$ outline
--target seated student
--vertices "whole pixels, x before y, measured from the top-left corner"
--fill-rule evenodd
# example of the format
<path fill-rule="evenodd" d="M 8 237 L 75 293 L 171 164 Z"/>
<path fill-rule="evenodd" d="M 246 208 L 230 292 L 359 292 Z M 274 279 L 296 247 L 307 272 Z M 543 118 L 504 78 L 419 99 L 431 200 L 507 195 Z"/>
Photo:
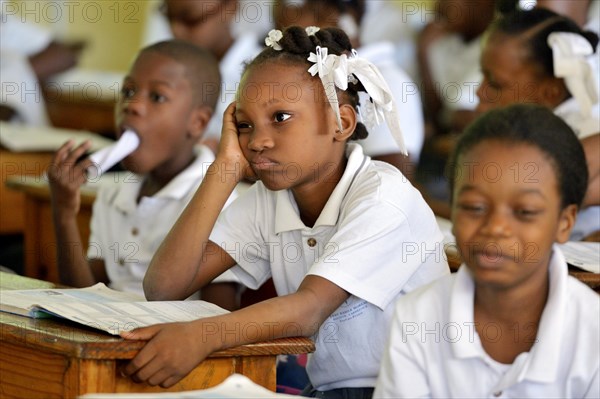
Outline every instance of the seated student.
<path fill-rule="evenodd" d="M 215 112 L 207 127 L 203 140 L 214 152 L 220 136 L 222 116 L 228 104 L 233 101 L 239 84 L 244 62 L 249 61 L 260 52 L 262 48 L 260 42 L 256 36 L 250 32 L 234 36 L 234 31 L 239 17 L 238 10 L 240 6 L 239 0 L 223 0 L 219 1 L 209 0 L 165 0 L 163 11 L 169 23 L 172 33 L 175 38 L 187 41 L 211 52 L 218 61 L 222 80 L 222 89 L 215 108 Z"/>
<path fill-rule="evenodd" d="M 0 0 L 0 73 L 1 86 L 0 93 L 0 121 L 6 121 L 22 123 L 38 126 L 44 126 L 49 124 L 44 98 L 42 94 L 40 84 L 53 75 L 67 70 L 75 66 L 78 62 L 83 43 L 66 44 L 54 39 L 50 32 L 7 12 L 8 8 L 5 0 Z"/>
<path fill-rule="evenodd" d="M 555 242 L 562 243 L 568 239 L 587 186 L 587 172 L 581 145 L 568 126 L 548 109 L 537 105 L 514 105 L 507 108 L 491 111 L 474 122 L 459 140 L 450 164 L 453 170 L 453 232 L 464 263 L 457 273 L 447 276 L 400 299 L 397 303 L 388 345 L 385 352 L 374 398 L 409 397 L 479 398 L 494 397 L 531 398 L 598 398 L 600 394 L 600 317 L 600 297 L 588 287 L 569 275 L 564 257 Z"/>
<path fill-rule="evenodd" d="M 574 22 L 547 9 L 537 8 L 527 11 L 518 11 L 508 14 L 494 22 L 490 27 L 480 63 L 484 79 L 477 93 L 480 99 L 478 110 L 482 112 L 514 103 L 536 103 L 550 108 L 572 128 L 582 143 L 588 165 L 589 185 L 582 205 L 585 215 L 580 215 L 571 239 L 580 239 L 600 229 L 600 162 L 600 105 L 596 88 L 597 71 L 585 61 L 587 56 L 594 53 L 598 43 L 598 37 L 595 33 L 582 31 Z M 555 62 L 568 64 L 570 69 L 566 75 Z M 569 55 L 570 48 L 582 54 Z"/>
<path fill-rule="evenodd" d="M 82 287 L 99 282 L 109 282 L 112 288 L 143 294 L 142 281 L 151 258 L 175 221 L 193 195 L 214 157 L 209 148 L 193 145 L 201 137 L 213 111 L 219 93 L 206 94 L 203 89 L 207 83 L 218 87 L 220 80 L 217 63 L 209 53 L 185 42 L 172 40 L 158 43 L 145 48 L 140 52 L 124 80 L 120 97 L 116 106 L 116 129 L 119 136 L 125 129 L 133 129 L 140 138 L 140 146 L 122 162 L 123 167 L 133 173 L 117 179 L 109 186 L 101 185 L 93 209 L 88 259 L 84 256 L 76 217 L 80 207 L 80 187 L 86 180 L 86 170 L 93 162 L 89 159 L 76 162 L 89 148 L 89 143 L 84 143 L 73 150 L 73 142 L 67 142 L 58 150 L 48 171 L 52 199 L 53 215 L 58 247 L 58 262 L 61 281 L 71 286 Z M 235 308 L 235 284 L 223 283 L 203 292 L 203 298 L 229 308 Z"/>
<path fill-rule="evenodd" d="M 394 166 L 369 160 L 358 145 L 346 141 L 367 137 L 366 127 L 357 122 L 357 85 L 349 64 L 342 63 L 352 48 L 347 36 L 339 28 L 306 29 L 291 26 L 283 32 L 274 32 L 266 40 L 269 46 L 248 65 L 243 75 L 236 103 L 231 104 L 224 115 L 219 152 L 206 178 L 154 257 L 143 283 L 149 299 L 182 299 L 229 268 L 246 285 L 255 289 L 272 276 L 278 296 L 223 316 L 182 323 L 157 325 L 123 334 L 126 338 L 149 340 L 135 358 L 122 371 L 136 380 L 167 387 L 176 383 L 215 350 L 286 336 L 313 336 L 316 347 L 307 364 L 311 394 L 326 397 L 349 393 L 364 399 L 372 395 L 393 306 L 399 296 L 450 272 L 440 246 L 442 237 L 433 214 L 420 195 Z M 222 207 L 236 185 L 247 176 L 260 180 L 221 213 Z M 255 334 L 228 334 L 247 323 L 260 327 Z M 376 98 L 377 106 L 395 108 L 393 100 L 383 103 Z M 337 88 L 325 83 L 335 76 L 344 78 L 335 82 Z M 386 113 L 386 123 L 397 126 L 390 113 Z M 369 77 L 363 77 L 362 87 L 371 87 Z M 206 327 L 215 333 L 203 334 Z M 323 65 L 339 65 L 332 70 Z"/>

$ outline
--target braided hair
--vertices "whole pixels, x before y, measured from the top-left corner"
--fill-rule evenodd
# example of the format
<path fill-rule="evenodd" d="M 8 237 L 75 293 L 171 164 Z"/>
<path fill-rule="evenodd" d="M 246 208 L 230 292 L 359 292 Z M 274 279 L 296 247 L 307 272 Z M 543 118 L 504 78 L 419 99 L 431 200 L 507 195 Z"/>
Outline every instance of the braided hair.
<path fill-rule="evenodd" d="M 251 68 L 273 61 L 288 63 L 292 65 L 306 65 L 307 74 L 311 64 L 307 59 L 312 51 L 314 53 L 317 46 L 328 48 L 328 54 L 341 55 L 351 53 L 352 47 L 349 39 L 344 31 L 338 28 L 324 28 L 309 36 L 303 28 L 296 26 L 292 26 L 285 29 L 282 37 L 278 43 L 282 48 L 282 50 L 275 50 L 270 47 L 265 48 L 261 53 L 245 66 L 244 74 Z M 359 100 L 358 91 L 366 91 L 360 82 L 354 84 L 349 82 L 347 91 L 342 91 L 336 88 L 341 103 L 350 104 L 358 113 Z M 364 123 L 358 122 L 350 140 L 357 140 L 364 139 L 369 135 Z"/>

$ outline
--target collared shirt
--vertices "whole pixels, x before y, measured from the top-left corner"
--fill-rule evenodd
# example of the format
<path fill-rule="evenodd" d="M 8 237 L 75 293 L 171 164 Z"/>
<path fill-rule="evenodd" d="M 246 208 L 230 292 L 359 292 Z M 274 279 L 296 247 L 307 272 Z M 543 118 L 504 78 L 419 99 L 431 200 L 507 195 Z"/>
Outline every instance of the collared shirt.
<path fill-rule="evenodd" d="M 568 275 L 567 266 L 560 249 L 555 245 L 549 267 L 549 294 L 540 322 L 534 344 L 529 352 L 520 353 L 512 364 L 506 366 L 495 361 L 485 352 L 476 329 L 473 315 L 475 284 L 468 269 L 464 264 L 456 274 L 443 278 L 401 299 L 395 311 L 389 344 L 383 357 L 382 366 L 374 398 L 409 397 L 486 398 L 504 397 L 509 398 L 597 398 L 600 394 L 599 368 L 600 364 L 600 297 L 585 285 Z M 485 333 L 496 337 L 500 329 L 491 323 L 479 329 Z"/>
<path fill-rule="evenodd" d="M 400 120 L 400 126 L 407 149 L 413 161 L 418 161 L 424 139 L 424 124 L 421 98 L 418 87 L 412 80 L 395 62 L 394 45 L 390 42 L 379 42 L 364 46 L 357 50 L 359 56 L 369 60 L 378 68 L 389 87 L 395 100 Z M 366 139 L 357 141 L 364 149 L 364 153 L 372 157 L 400 152 L 398 145 L 391 134 L 386 123 L 382 122 L 375 127 L 367 126 L 369 134 Z M 369 96 L 363 92 L 359 92 L 360 104 L 366 104 L 369 100 Z M 361 107 L 361 116 L 367 112 Z"/>
<path fill-rule="evenodd" d="M 360 145 L 348 144 L 346 169 L 313 227 L 305 226 L 301 218 L 291 190 L 269 191 L 261 182 L 257 183 L 222 213 L 211 235 L 211 240 L 227 251 L 239 263 L 232 270 L 243 284 L 255 289 L 272 276 L 278 295 L 294 293 L 307 274 L 319 275 L 352 294 L 321 326 L 315 339 L 316 349 L 307 367 L 312 384 L 318 391 L 344 387 L 370 387 L 374 386 L 395 298 L 449 272 L 441 244 L 442 237 L 433 214 L 418 192 L 392 165 L 374 161 L 363 155 Z"/>
<path fill-rule="evenodd" d="M 104 261 L 111 287 L 118 290 L 134 292 L 143 295 L 142 281 L 152 257 L 179 216 L 194 194 L 208 168 L 215 158 L 208 147 L 199 146 L 195 161 L 152 197 L 142 197 L 138 203 L 137 198 L 145 177 L 128 172 L 117 175 L 111 185 L 101 185 L 93 206 L 90 241 L 88 251 L 88 259 L 100 258 Z"/>

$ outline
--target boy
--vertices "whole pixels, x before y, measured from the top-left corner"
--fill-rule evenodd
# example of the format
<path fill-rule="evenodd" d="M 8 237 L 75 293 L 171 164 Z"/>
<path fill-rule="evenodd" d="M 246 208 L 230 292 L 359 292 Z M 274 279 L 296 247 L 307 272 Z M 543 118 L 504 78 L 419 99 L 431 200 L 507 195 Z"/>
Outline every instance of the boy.
<path fill-rule="evenodd" d="M 93 210 L 88 261 L 81 250 L 81 239 L 76 221 L 80 203 L 79 188 L 86 180 L 85 170 L 93 163 L 88 159 L 76 162 L 89 148 L 89 143 L 85 143 L 74 149 L 72 142 L 68 142 L 58 150 L 48 173 L 52 195 L 53 215 L 57 239 L 61 281 L 66 284 L 78 287 L 88 286 L 98 282 L 106 282 L 116 289 L 142 293 L 142 281 L 150 259 L 193 194 L 214 157 L 208 148 L 193 146 L 202 135 L 216 104 L 220 79 L 217 63 L 209 53 L 185 42 L 173 40 L 157 43 L 142 50 L 125 78 L 115 112 L 117 136 L 129 129 L 134 130 L 140 139 L 139 147 L 121 163 L 132 174 L 115 180 L 114 184 L 100 189 Z M 226 283 L 203 290 L 203 298 L 230 309 L 235 307 L 235 284 Z"/>

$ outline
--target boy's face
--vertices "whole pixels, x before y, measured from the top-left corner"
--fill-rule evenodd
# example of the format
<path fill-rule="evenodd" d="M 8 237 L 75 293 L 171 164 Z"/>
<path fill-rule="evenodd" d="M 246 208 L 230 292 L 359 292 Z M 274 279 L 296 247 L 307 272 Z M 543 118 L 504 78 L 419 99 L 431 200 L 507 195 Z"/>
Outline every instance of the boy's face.
<path fill-rule="evenodd" d="M 331 168 L 339 162 L 338 152 L 333 149 L 340 144 L 333 139 L 337 127 L 334 114 L 326 100 L 322 85 L 318 79 L 312 79 L 306 67 L 274 62 L 268 62 L 251 68 L 243 76 L 237 97 L 236 115 L 241 149 L 257 175 L 267 188 L 276 190 L 306 186 L 325 181 L 335 171 Z"/>
<path fill-rule="evenodd" d="M 137 150 L 122 162 L 126 169 L 141 174 L 153 172 L 159 167 L 166 172 L 179 173 L 182 164 L 187 165 L 193 156 L 191 148 L 198 136 L 197 127 L 193 123 L 194 109 L 193 94 L 186 73 L 185 66 L 166 56 L 152 51 L 140 54 L 123 82 L 121 93 L 115 110 L 116 124 L 118 136 L 129 127 L 135 130 L 141 140 Z"/>
<path fill-rule="evenodd" d="M 499 289 L 522 287 L 539 282 L 547 276 L 547 268 L 553 243 L 567 241 L 577 209 L 573 204 L 562 210 L 558 184 L 552 165 L 540 150 L 532 146 L 520 144 L 509 144 L 499 141 L 486 141 L 477 145 L 460 158 L 456 170 L 452 215 L 453 229 L 461 256 L 471 271 L 478 287 L 489 287 Z"/>
<path fill-rule="evenodd" d="M 485 46 L 482 53 L 480 63 L 484 78 L 477 92 L 479 99 L 478 111 L 484 112 L 516 103 L 532 103 L 554 108 L 557 104 L 550 103 L 547 92 L 553 79 L 543 78 L 539 65 L 527 61 L 527 51 L 519 39 L 501 34 L 492 34 Z"/>

